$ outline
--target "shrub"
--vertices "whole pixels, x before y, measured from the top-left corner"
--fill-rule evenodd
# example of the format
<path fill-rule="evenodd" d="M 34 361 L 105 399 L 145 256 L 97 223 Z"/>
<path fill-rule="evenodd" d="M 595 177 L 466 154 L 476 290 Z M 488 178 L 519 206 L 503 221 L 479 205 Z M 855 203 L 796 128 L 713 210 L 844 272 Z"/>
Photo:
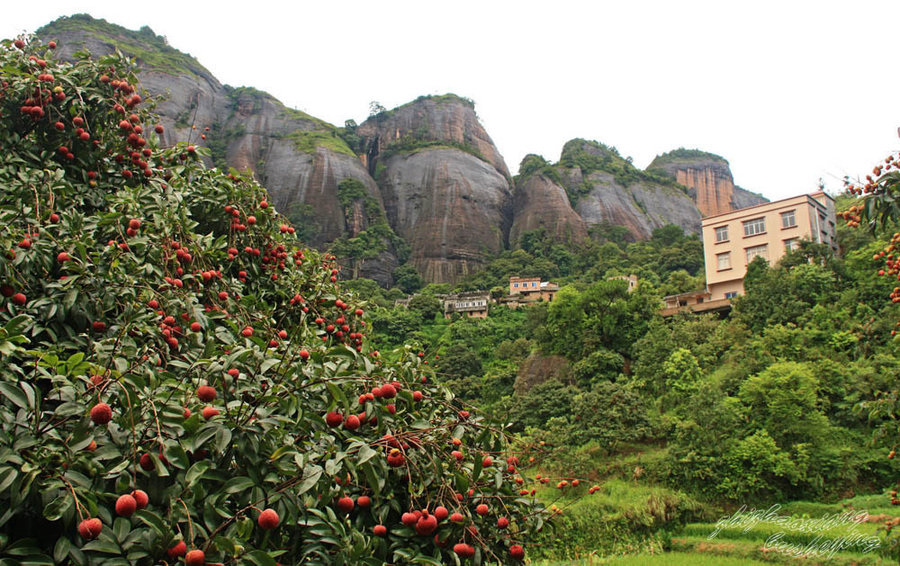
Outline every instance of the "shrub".
<path fill-rule="evenodd" d="M 414 348 L 406 346 L 385 363 L 369 343 L 365 306 L 341 292 L 334 257 L 298 247 L 292 227 L 267 202 L 265 190 L 248 178 L 203 168 L 199 150 L 184 144 L 160 149 L 153 119 L 135 90 L 136 79 L 125 60 L 115 56 L 66 64 L 54 62 L 46 46 L 23 40 L 2 43 L 0 106 L 0 288 L 0 541 L 0 561 L 156 564 L 188 551 L 202 551 L 210 562 L 355 564 L 440 563 L 453 560 L 452 544 L 464 541 L 475 548 L 475 562 L 509 562 L 509 545 L 529 542 L 544 519 L 534 500 L 518 497 L 515 463 L 483 467 L 482 454 L 492 454 L 499 464 L 510 454 L 501 431 L 481 416 L 462 411 L 449 392 L 431 384 L 431 375 Z M 461 511 L 478 530 L 442 521 L 433 536 L 421 536 L 400 521 L 402 513 L 439 506 Z M 495 513 L 510 516 L 510 529 L 497 530 Z M 483 502 L 496 511 L 482 518 L 473 512 Z M 124 495 L 142 489 L 136 510 Z M 375 525 L 387 526 L 384 537 L 374 535 Z M 461 450 L 463 459 L 449 457 L 451 450 Z"/>

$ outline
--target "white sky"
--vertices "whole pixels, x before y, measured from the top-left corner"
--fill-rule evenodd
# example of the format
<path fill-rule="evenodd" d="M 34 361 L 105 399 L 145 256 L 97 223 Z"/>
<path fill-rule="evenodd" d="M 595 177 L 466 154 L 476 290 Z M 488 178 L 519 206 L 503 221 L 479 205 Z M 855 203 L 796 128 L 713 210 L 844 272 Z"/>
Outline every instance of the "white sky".
<path fill-rule="evenodd" d="M 526 153 L 537 153 L 555 162 L 565 141 L 578 136 L 612 145 L 643 168 L 658 154 L 681 146 L 715 152 L 729 160 L 736 183 L 774 200 L 814 190 L 820 177 L 830 192 L 840 191 L 842 176 L 862 177 L 881 159 L 900 148 L 900 78 L 896 22 L 900 14 L 900 1 L 633 1 L 469 1 L 439 2 L 318 0 L 286 2 L 178 1 L 125 2 L 45 0 L 33 3 L 3 2 L 0 6 L 0 38 L 34 30 L 57 17 L 84 12 L 134 30 L 146 24 L 180 50 L 192 54 L 224 84 L 252 86 L 267 91 L 286 104 L 340 126 L 347 118 L 362 123 L 373 99 L 390 109 L 422 95 L 452 92 L 473 99 L 480 118 L 513 173 Z"/>

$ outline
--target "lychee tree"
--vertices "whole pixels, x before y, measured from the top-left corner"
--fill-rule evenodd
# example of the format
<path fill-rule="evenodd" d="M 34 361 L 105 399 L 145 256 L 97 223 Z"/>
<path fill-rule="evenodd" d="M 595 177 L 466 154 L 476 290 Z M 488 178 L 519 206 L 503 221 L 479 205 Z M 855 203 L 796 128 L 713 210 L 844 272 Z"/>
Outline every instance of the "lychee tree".
<path fill-rule="evenodd" d="M 157 123 L 128 60 L 118 55 L 66 63 L 52 59 L 52 45 L 23 38 L 0 43 L 0 446 L 0 563 L 149 564 L 258 563 L 382 564 L 515 563 L 547 517 L 527 487 L 501 427 L 460 405 L 450 392 L 434 385 L 417 349 L 408 345 L 384 363 L 368 341 L 365 305 L 341 292 L 334 257 L 298 246 L 294 228 L 268 204 L 265 190 L 247 176 L 204 168 L 201 149 L 184 143 L 161 148 Z"/>
<path fill-rule="evenodd" d="M 852 182 L 845 180 L 845 187 L 849 195 L 856 197 L 856 201 L 838 215 L 851 227 L 867 226 L 871 232 L 886 239 L 883 249 L 876 251 L 872 257 L 873 269 L 880 276 L 896 281 L 895 286 L 885 299 L 893 303 L 893 308 L 883 310 L 886 316 L 897 318 L 896 306 L 900 301 L 900 231 L 896 230 L 900 222 L 900 154 L 892 154 L 876 165 L 870 173 L 866 175 L 865 182 Z M 876 399 L 862 403 L 860 407 L 867 412 L 871 420 L 884 422 L 876 430 L 875 438 L 879 443 L 888 445 L 887 458 L 893 460 L 900 445 L 897 419 L 900 414 L 900 389 L 895 388 L 877 392 Z M 900 533 L 893 530 L 900 525 L 900 518 L 888 518 L 883 525 L 885 536 L 885 554 L 900 562 Z M 890 500 L 892 505 L 900 505 L 900 497 L 896 488 L 891 491 Z M 896 345 L 900 321 L 896 321 L 891 336 Z"/>

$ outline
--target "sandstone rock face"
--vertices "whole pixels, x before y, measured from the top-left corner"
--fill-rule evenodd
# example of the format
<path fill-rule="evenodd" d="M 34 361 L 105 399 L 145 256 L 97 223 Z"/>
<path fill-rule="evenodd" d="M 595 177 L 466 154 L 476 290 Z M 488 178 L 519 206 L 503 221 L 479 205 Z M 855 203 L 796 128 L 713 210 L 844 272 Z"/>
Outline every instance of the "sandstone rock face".
<path fill-rule="evenodd" d="M 508 169 L 492 141 L 479 122 L 472 103 L 453 94 L 436 97 L 422 97 L 411 103 L 372 117 L 356 128 L 369 171 L 375 176 L 380 187 L 388 220 L 395 233 L 406 239 L 412 246 L 410 261 L 427 282 L 452 282 L 480 268 L 488 257 L 505 249 L 512 215 L 512 199 Z"/>
<path fill-rule="evenodd" d="M 721 171 L 711 168 L 679 170 L 676 171 L 676 181 L 681 184 L 687 186 L 693 190 L 697 207 L 703 216 L 717 215 L 730 211 L 734 185 L 730 174 L 724 176 Z"/>
<path fill-rule="evenodd" d="M 441 141 L 471 148 L 505 177 L 509 178 L 509 171 L 503 159 L 490 137 L 479 122 L 472 102 L 452 94 L 440 96 L 421 97 L 415 101 L 392 110 L 383 112 L 367 120 L 358 128 L 357 133 L 366 140 L 366 152 L 371 164 L 372 156 L 381 154 L 393 144 L 406 140 L 427 141 Z"/>
<path fill-rule="evenodd" d="M 704 217 L 726 213 L 741 208 L 767 201 L 760 196 L 741 189 L 736 190 L 728 162 L 723 158 L 714 154 L 693 150 L 685 150 L 681 149 L 659 156 L 648 166 L 648 170 L 661 171 L 675 179 L 678 183 L 689 188 L 697 207 Z"/>
<path fill-rule="evenodd" d="M 522 395 L 533 387 L 552 379 L 556 379 L 562 383 L 571 383 L 571 368 L 565 357 L 554 355 L 548 356 L 537 354 L 532 354 L 521 364 L 514 386 L 515 394 Z"/>
<path fill-rule="evenodd" d="M 588 238 L 586 222 L 572 208 L 565 190 L 543 174 L 538 173 L 530 176 L 523 181 L 517 183 L 513 199 L 513 222 L 510 230 L 509 241 L 511 246 L 516 246 L 523 233 L 531 230 L 544 229 L 550 237 L 559 242 L 576 242 Z"/>
<path fill-rule="evenodd" d="M 139 75 L 140 87 L 147 90 L 158 102 L 156 110 L 165 129 L 160 142 L 164 147 L 183 141 L 211 148 L 212 158 L 205 159 L 210 166 L 231 167 L 252 173 L 268 190 L 272 204 L 300 227 L 310 245 L 322 247 L 342 236 L 354 236 L 366 228 L 365 216 L 347 219 L 338 199 L 338 185 L 345 179 L 355 179 L 363 183 L 369 196 L 381 206 L 381 195 L 376 184 L 355 154 L 336 134 L 336 128 L 301 112 L 286 108 L 270 95 L 251 88 L 233 88 L 224 86 L 194 59 L 165 45 L 164 40 L 148 29 L 134 32 L 106 22 L 83 16 L 59 19 L 43 29 L 43 33 L 59 42 L 59 56 L 71 59 L 75 51 L 88 49 L 95 57 L 112 53 L 118 48 L 127 54 L 137 56 L 142 71 Z M 384 284 L 391 284 L 391 270 L 397 265 L 396 255 L 390 251 L 381 253 L 378 261 L 363 261 L 360 274 L 372 277 Z"/>
<path fill-rule="evenodd" d="M 611 174 L 599 171 L 588 174 L 587 181 L 593 189 L 578 201 L 575 209 L 588 225 L 607 223 L 626 227 L 636 240 L 649 239 L 654 229 L 670 224 L 681 226 L 687 234 L 699 234 L 701 220 L 699 212 L 688 195 L 670 188 L 646 182 L 638 182 L 625 186 L 620 185 Z M 572 180 L 580 178 L 580 174 L 574 171 L 570 173 Z"/>
<path fill-rule="evenodd" d="M 634 240 L 649 239 L 654 229 L 670 224 L 679 225 L 688 234 L 700 232 L 700 215 L 692 200 L 679 185 L 668 179 L 651 175 L 634 167 L 614 149 L 598 142 L 576 139 L 565 143 L 556 171 L 569 195 L 575 195 L 569 200 L 575 200 L 575 210 L 588 227 L 604 223 L 626 227 Z"/>
<path fill-rule="evenodd" d="M 395 232 L 413 244 L 410 261 L 428 282 L 452 282 L 478 269 L 488 256 L 504 249 L 504 228 L 507 224 L 506 207 L 511 197 L 508 182 L 492 165 L 470 154 L 454 149 L 427 149 L 388 157 L 380 181 L 387 217 Z"/>
<path fill-rule="evenodd" d="M 768 202 L 770 200 L 759 194 L 752 192 L 735 185 L 733 194 L 732 195 L 732 205 L 734 210 L 740 209 Z"/>
<path fill-rule="evenodd" d="M 81 15 L 60 19 L 37 31 L 39 36 L 59 42 L 58 56 L 71 59 L 75 50 L 88 50 L 98 57 L 119 50 L 137 58 L 142 70 L 139 85 L 154 96 L 165 132 L 159 141 L 166 147 L 185 141 L 208 149 L 207 165 L 234 168 L 252 173 L 269 192 L 272 204 L 293 222 L 306 243 L 322 248 L 343 249 L 353 273 L 390 286 L 399 251 L 407 246 L 395 237 L 400 234 L 411 247 L 410 261 L 428 282 L 452 282 L 480 268 L 488 257 L 516 244 L 524 232 L 542 228 L 558 242 L 586 239 L 589 226 L 604 223 L 626 226 L 634 239 L 648 239 L 655 228 L 674 223 L 689 233 L 699 232 L 701 214 L 716 214 L 766 201 L 763 197 L 734 186 L 727 160 L 698 150 L 676 150 L 656 158 L 646 172 L 635 168 L 612 147 L 580 139 L 567 142 L 555 167 L 543 160 L 512 189 L 508 167 L 476 116 L 473 102 L 455 95 L 425 96 L 400 107 L 378 113 L 356 128 L 353 148 L 347 145 L 337 128 L 304 113 L 284 107 L 278 100 L 259 90 L 224 86 L 193 58 L 174 49 L 147 27 L 136 31 Z M 358 180 L 352 203 L 341 193 L 343 180 Z"/>
<path fill-rule="evenodd" d="M 271 96 L 253 89 L 237 89 L 231 93 L 229 113 L 213 139 L 223 141 L 226 163 L 231 167 L 252 172 L 269 191 L 272 202 L 279 211 L 295 220 L 300 218 L 297 212 L 302 205 L 309 205 L 315 225 L 309 244 L 321 246 L 349 232 L 338 197 L 338 185 L 345 179 L 355 179 L 363 183 L 369 195 L 380 203 L 381 199 L 378 187 L 355 155 L 328 125 L 300 112 L 287 109 Z"/>

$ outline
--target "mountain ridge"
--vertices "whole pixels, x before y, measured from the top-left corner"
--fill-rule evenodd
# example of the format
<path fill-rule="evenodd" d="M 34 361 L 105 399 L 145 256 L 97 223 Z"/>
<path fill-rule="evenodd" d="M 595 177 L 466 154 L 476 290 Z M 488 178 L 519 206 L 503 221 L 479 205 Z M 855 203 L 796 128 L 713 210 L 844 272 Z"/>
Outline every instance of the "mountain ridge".
<path fill-rule="evenodd" d="M 556 165 L 542 160 L 540 182 L 529 181 L 528 170 L 512 176 L 498 148 L 479 120 L 472 100 L 453 94 L 423 96 L 390 110 L 382 108 L 359 125 L 349 119 L 342 128 L 282 104 L 276 97 L 254 88 L 223 85 L 192 56 L 180 52 L 147 26 L 135 31 L 81 14 L 52 21 L 38 30 L 38 36 L 60 43 L 59 54 L 70 59 L 79 48 L 100 56 L 118 50 L 136 58 L 142 69 L 140 86 L 160 99 L 157 110 L 166 129 L 164 144 L 186 141 L 210 148 L 210 165 L 249 171 L 270 191 L 272 204 L 290 218 L 307 244 L 336 251 L 355 276 L 373 278 L 383 285 L 392 284 L 392 270 L 408 261 L 429 282 L 454 282 L 479 269 L 492 255 L 517 246 L 519 238 L 530 230 L 548 228 L 553 239 L 570 244 L 587 237 L 589 227 L 607 223 L 626 227 L 633 240 L 649 238 L 653 230 L 667 224 L 679 225 L 688 233 L 699 233 L 701 214 L 764 202 L 764 198 L 734 186 L 726 159 L 697 150 L 677 150 L 658 156 L 645 171 L 634 166 L 611 146 L 578 138 L 566 142 Z M 352 181 L 365 193 L 349 208 L 339 197 L 342 184 Z"/>

